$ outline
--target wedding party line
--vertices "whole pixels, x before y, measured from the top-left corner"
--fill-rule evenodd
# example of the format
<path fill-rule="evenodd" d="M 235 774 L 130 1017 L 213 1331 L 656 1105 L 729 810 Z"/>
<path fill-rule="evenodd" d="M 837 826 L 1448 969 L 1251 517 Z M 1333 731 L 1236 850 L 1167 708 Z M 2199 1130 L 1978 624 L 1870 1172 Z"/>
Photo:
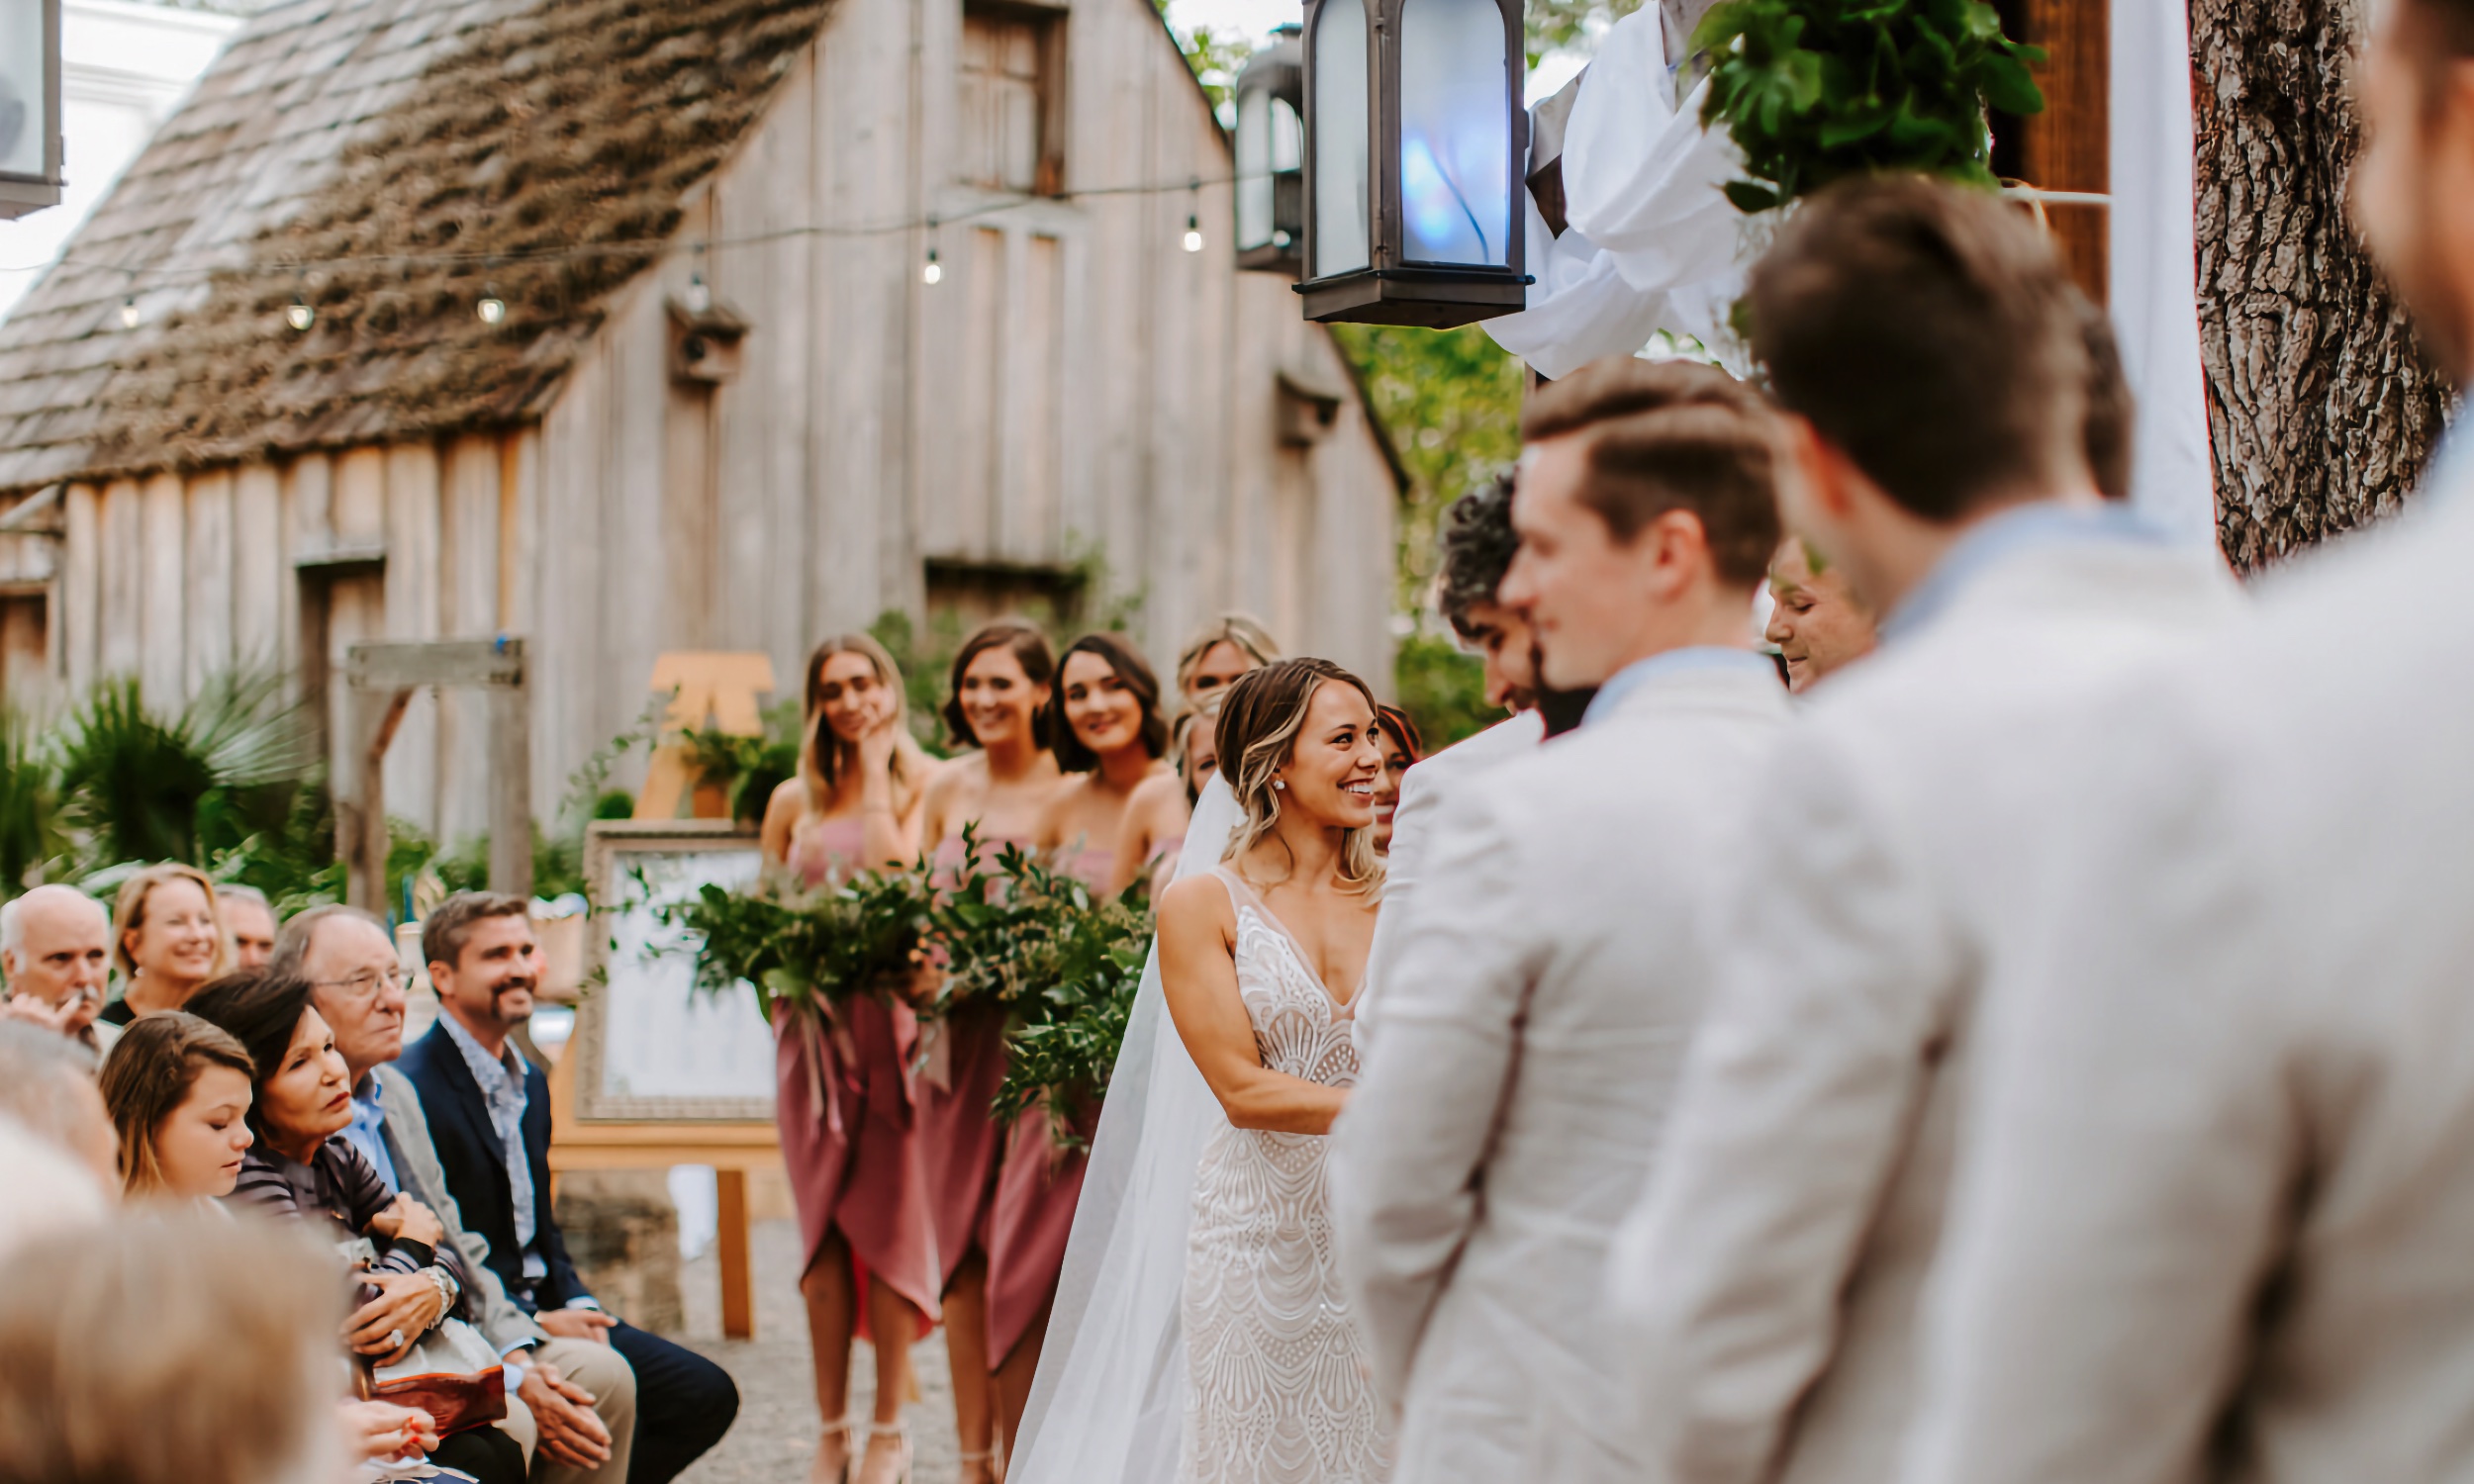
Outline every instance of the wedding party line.
<path fill-rule="evenodd" d="M 797 767 L 757 808 L 761 873 L 657 909 L 695 948 L 695 994 L 759 1006 L 770 1029 L 817 1414 L 811 1484 L 909 1484 L 917 1460 L 914 1350 L 940 1333 L 965 1484 L 2187 1484 L 2454 1480 L 2474 1469 L 2474 1059 L 2468 1051 L 2474 707 L 2454 690 L 2474 470 L 2452 432 L 2408 510 L 2250 582 L 2140 518 L 2127 500 L 2135 409 L 2114 337 L 2034 218 L 1987 189 L 1875 172 L 1803 196 L 1753 267 L 1739 312 L 1755 375 L 1694 359 L 1602 358 L 1526 393 L 1518 463 L 1448 510 L 1432 596 L 1503 717 L 1444 748 L 1365 679 L 1231 612 L 1191 635 L 1161 674 L 1127 636 L 998 617 L 960 639 L 926 728 L 895 653 L 866 632 L 825 636 L 804 666 Z M 0 1484 L 545 1478 L 666 1484 L 721 1441 L 741 1402 L 722 1366 L 605 1308 L 579 1271 L 552 1205 L 550 1081 L 524 1051 L 546 969 L 527 897 L 458 890 L 421 918 L 418 957 L 439 1016 L 407 1037 L 407 962 L 383 918 L 331 903 L 289 915 L 192 866 L 131 871 L 112 899 L 49 883 L 0 905 Z M 2361 62 L 2352 219 L 2436 360 L 2473 375 L 2474 6 L 2392 0 Z"/>

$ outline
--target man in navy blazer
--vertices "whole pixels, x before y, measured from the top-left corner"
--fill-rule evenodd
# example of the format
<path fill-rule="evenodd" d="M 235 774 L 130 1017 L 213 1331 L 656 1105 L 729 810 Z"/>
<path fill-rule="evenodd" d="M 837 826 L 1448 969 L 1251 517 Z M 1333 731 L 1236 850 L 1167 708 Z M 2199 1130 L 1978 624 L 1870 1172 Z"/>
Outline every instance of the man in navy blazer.
<path fill-rule="evenodd" d="M 399 1065 L 417 1089 L 447 1184 L 468 1228 L 487 1239 L 490 1266 L 512 1298 L 553 1336 L 608 1344 L 624 1355 L 636 1374 L 638 1408 L 627 1484 L 666 1484 L 720 1438 L 734 1418 L 739 1399 L 729 1376 L 711 1360 L 602 1312 L 574 1268 L 551 1211 L 549 1168 L 550 1108 L 545 1076 L 514 1052 L 509 1034 L 531 1015 L 541 960 L 523 897 L 463 891 L 442 902 L 426 920 L 422 944 L 442 1013 L 429 1032 L 406 1050 Z"/>

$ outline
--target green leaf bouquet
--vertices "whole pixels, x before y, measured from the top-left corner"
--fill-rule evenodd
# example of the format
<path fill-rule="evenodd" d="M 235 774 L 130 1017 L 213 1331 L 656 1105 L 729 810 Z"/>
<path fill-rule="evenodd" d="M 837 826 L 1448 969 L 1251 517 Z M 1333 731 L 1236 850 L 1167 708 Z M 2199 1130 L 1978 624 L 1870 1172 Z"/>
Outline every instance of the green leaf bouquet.
<path fill-rule="evenodd" d="M 1725 124 L 1751 177 L 1725 186 L 1730 201 L 1747 215 L 1767 210 L 1846 176 L 1885 170 L 1913 171 L 1993 186 L 1986 109 L 2024 116 L 2043 111 L 2044 99 L 2028 68 L 2046 52 L 2006 38 L 1994 7 L 1983 0 L 1727 0 L 1706 13 L 1691 43 L 1711 57 L 1704 125 Z"/>
<path fill-rule="evenodd" d="M 778 873 L 741 891 L 708 882 L 693 899 L 659 908 L 667 924 L 701 936 L 694 980 L 698 991 L 719 993 L 744 980 L 755 987 L 759 1008 L 769 1022 L 782 1002 L 825 1012 L 857 994 L 893 995 L 913 980 L 922 958 L 936 938 L 943 904 L 924 863 L 908 868 L 861 873 L 840 883 L 808 889 Z"/>

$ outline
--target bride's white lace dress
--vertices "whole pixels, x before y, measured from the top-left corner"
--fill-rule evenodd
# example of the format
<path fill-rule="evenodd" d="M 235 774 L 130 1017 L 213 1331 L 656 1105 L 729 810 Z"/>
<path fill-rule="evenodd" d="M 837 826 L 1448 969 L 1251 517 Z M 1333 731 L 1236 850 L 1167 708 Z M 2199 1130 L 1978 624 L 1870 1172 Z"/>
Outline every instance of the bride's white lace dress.
<path fill-rule="evenodd" d="M 1189 1384 L 1178 1476 L 1194 1484 L 1380 1484 L 1391 1471 L 1391 1442 L 1337 1274 L 1325 1181 L 1327 1136 L 1243 1130 L 1223 1124 L 1206 1145 L 1196 1175 L 1182 1302 Z M 1224 867 L 1213 870 L 1232 894 L 1237 926 L 1234 958 L 1238 985 L 1265 1067 L 1331 1086 L 1353 1086 L 1360 1068 L 1348 1009 L 1333 996 L 1283 926 L 1245 882 Z"/>

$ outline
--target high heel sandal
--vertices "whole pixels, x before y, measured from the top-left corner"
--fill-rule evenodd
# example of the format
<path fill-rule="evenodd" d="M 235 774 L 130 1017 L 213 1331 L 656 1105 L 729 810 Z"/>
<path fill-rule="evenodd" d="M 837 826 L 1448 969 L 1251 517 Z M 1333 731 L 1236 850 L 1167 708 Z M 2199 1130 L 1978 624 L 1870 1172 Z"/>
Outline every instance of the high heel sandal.
<path fill-rule="evenodd" d="M 996 1451 L 992 1448 L 976 1451 L 965 1451 L 958 1454 L 959 1474 L 966 1482 L 972 1475 L 972 1464 L 982 1465 L 978 1475 L 990 1484 L 997 1484 L 1000 1477 L 995 1466 Z"/>
<path fill-rule="evenodd" d="M 899 1439 L 901 1461 L 895 1484 L 911 1484 L 913 1455 L 905 1425 L 902 1423 L 887 1424 L 873 1422 L 869 1425 L 870 1452 L 877 1438 L 890 1437 Z M 866 1459 L 862 1457 L 863 1472 Z"/>
<path fill-rule="evenodd" d="M 821 1426 L 819 1438 L 819 1456 L 825 1439 L 838 1435 L 845 1440 L 845 1454 L 837 1481 L 822 1480 L 811 1463 L 810 1477 L 811 1484 L 850 1484 L 857 1455 L 849 1448 L 849 1438 L 852 1431 L 852 1423 L 849 1415 L 838 1420 Z"/>

